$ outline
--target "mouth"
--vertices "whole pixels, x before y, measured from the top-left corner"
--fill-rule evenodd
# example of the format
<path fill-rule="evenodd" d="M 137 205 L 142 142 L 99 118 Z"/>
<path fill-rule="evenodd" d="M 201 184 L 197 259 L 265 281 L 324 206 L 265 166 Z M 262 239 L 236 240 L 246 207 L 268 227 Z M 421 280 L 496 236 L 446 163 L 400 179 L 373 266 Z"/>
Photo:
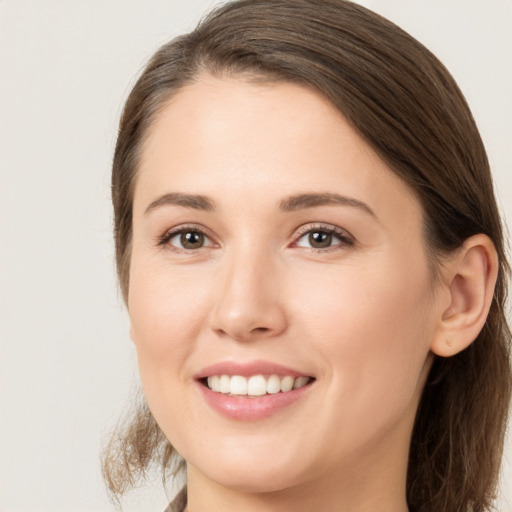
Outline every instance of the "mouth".
<path fill-rule="evenodd" d="M 263 360 L 240 362 L 230 360 L 216 363 L 201 370 L 195 377 L 200 394 L 209 406 L 215 411 L 223 416 L 235 421 L 255 421 L 262 420 L 286 410 L 296 410 L 291 404 L 305 403 L 317 378 L 300 370 L 294 369 L 275 363 Z"/>
<path fill-rule="evenodd" d="M 217 374 L 199 379 L 202 384 L 214 392 L 233 397 L 247 397 L 258 398 L 267 395 L 273 395 L 285 393 L 302 388 L 313 382 L 315 378 L 308 376 L 298 376 L 286 375 L 282 376 L 275 374 L 268 375 L 260 374 L 249 376 L 221 374 Z"/>

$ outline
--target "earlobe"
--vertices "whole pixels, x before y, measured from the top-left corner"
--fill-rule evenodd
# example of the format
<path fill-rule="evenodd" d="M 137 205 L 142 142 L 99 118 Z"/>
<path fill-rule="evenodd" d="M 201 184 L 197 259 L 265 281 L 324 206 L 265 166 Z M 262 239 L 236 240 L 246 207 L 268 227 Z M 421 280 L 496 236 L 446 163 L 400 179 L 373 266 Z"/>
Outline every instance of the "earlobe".
<path fill-rule="evenodd" d="M 497 254 L 493 243 L 487 235 L 478 234 L 466 240 L 453 259 L 447 262 L 443 269 L 443 280 L 448 288 L 450 300 L 449 305 L 441 313 L 438 330 L 431 346 L 432 352 L 442 357 L 449 357 L 467 348 L 477 337 L 484 325 L 491 305 L 497 277 L 498 267 Z"/>

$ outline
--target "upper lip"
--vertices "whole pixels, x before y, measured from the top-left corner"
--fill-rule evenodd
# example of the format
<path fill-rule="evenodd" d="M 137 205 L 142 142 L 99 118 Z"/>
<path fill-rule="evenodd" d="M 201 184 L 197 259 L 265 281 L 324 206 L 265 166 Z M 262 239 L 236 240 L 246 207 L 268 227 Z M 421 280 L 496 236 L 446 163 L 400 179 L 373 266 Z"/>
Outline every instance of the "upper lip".
<path fill-rule="evenodd" d="M 277 363 L 267 361 L 257 360 L 248 362 L 222 361 L 208 366 L 202 369 L 195 377 L 197 379 L 203 379 L 210 376 L 217 375 L 221 375 L 225 374 L 230 376 L 237 375 L 248 377 L 255 375 L 270 375 L 275 374 L 281 376 L 293 376 L 291 377 L 312 376 L 308 374 L 282 365 Z"/>

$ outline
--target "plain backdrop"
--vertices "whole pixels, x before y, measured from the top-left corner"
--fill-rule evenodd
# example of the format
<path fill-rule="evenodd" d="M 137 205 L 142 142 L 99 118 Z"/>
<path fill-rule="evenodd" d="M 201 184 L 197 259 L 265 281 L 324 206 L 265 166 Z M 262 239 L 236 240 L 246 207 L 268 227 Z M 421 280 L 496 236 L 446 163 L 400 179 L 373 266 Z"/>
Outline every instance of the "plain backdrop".
<path fill-rule="evenodd" d="M 0 152 L 1 164 L 0 191 L 1 266 L 0 271 L 0 512 L 95 512 L 115 510 L 107 498 L 99 471 L 99 454 L 102 436 L 113 426 L 137 383 L 136 356 L 128 335 L 128 322 L 115 281 L 109 195 L 110 166 L 119 115 L 126 95 L 145 61 L 160 44 L 189 29 L 214 2 L 207 0 L 0 0 Z M 495 177 L 497 193 L 505 217 L 512 223 L 512 0 L 360 0 L 364 4 L 396 22 L 429 47 L 452 71 L 468 100 L 485 141 Z M 127 496 L 122 505 L 127 512 L 164 510 L 167 499 L 158 482 Z M 508 442 L 498 511 L 512 511 L 512 443 Z"/>

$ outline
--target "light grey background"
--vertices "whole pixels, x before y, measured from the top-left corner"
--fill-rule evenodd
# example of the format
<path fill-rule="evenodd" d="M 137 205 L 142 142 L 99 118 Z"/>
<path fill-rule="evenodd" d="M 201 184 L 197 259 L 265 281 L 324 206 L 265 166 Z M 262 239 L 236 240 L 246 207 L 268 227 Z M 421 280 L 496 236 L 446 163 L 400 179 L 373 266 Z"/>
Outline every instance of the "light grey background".
<path fill-rule="evenodd" d="M 215 2 L 207 0 L 182 1 L 160 0 L 0 0 L 0 162 L 0 246 L 0 512 L 94 512 L 114 510 L 106 496 L 99 472 L 99 450 L 102 435 L 112 427 L 137 382 L 135 354 L 128 336 L 128 323 L 115 282 L 109 196 L 110 163 L 121 106 L 136 75 L 153 50 L 176 34 L 192 29 L 202 13 Z M 495 176 L 497 191 L 505 216 L 512 222 L 512 74 L 512 0 L 363 0 L 359 1 L 398 23 L 434 51 L 452 72 L 467 97 L 485 141 Z M 125 511 L 162 511 L 167 501 L 157 482 L 143 490 L 132 493 L 123 501 Z M 512 444 L 508 442 L 499 511 L 512 511 Z"/>

